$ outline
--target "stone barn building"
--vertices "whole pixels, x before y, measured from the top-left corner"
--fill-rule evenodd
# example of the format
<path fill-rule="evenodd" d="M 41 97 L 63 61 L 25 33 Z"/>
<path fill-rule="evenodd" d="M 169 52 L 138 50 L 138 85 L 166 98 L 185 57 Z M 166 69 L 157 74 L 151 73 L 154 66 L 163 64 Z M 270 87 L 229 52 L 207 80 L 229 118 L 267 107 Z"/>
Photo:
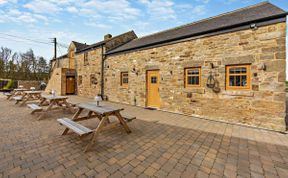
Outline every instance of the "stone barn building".
<path fill-rule="evenodd" d="M 68 94 L 73 93 L 82 96 L 94 97 L 95 95 L 100 94 L 109 101 L 179 113 L 208 119 L 248 125 L 282 131 L 286 129 L 285 119 L 286 113 L 285 97 L 286 35 L 286 18 L 287 12 L 272 4 L 266 2 L 189 24 L 146 36 L 138 38 L 133 31 L 114 37 L 107 35 L 104 40 L 93 45 L 89 45 L 72 42 L 67 55 L 52 61 L 54 66 L 48 90 L 54 89 L 61 94 Z M 69 86 L 68 82 L 69 77 L 73 77 L 74 88 L 67 92 Z M 58 88 L 53 82 L 60 84 L 63 88 Z M 57 74 L 61 80 L 55 81 Z"/>

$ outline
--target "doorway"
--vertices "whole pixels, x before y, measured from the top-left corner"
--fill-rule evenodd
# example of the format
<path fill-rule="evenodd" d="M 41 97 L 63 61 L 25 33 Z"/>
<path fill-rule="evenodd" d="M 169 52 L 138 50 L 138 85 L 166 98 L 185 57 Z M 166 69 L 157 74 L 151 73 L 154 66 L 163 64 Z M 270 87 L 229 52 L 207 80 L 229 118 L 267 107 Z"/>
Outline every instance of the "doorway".
<path fill-rule="evenodd" d="M 152 71 L 147 71 L 146 79 L 147 95 L 147 107 L 156 108 L 160 108 L 160 95 L 159 91 L 160 81 L 160 71 L 158 70 L 150 70 Z"/>
<path fill-rule="evenodd" d="M 68 95 L 75 94 L 75 77 L 74 76 L 72 77 L 67 77 L 66 80 L 66 94 Z"/>

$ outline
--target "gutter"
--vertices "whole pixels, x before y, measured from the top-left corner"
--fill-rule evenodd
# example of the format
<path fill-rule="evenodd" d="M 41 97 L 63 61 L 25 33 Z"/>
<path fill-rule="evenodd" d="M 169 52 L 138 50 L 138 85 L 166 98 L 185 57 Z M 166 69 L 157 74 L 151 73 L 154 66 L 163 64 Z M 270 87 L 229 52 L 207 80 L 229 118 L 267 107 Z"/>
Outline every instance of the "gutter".
<path fill-rule="evenodd" d="M 227 26 L 204 31 L 193 34 L 188 35 L 170 39 L 153 43 L 140 46 L 128 49 L 125 49 L 121 51 L 111 52 L 109 53 L 108 51 L 107 55 L 111 55 L 119 53 L 123 53 L 136 50 L 139 49 L 146 48 L 150 46 L 160 45 L 161 44 L 170 43 L 174 41 L 182 40 L 188 38 L 199 36 L 200 36 L 211 33 L 215 33 L 214 35 L 218 34 L 216 33 L 221 33 L 221 31 L 225 31 L 226 30 L 243 26 L 248 25 L 250 25 L 254 23 L 259 23 L 271 20 L 275 20 L 280 19 L 281 21 L 283 17 L 283 22 L 286 22 L 286 16 L 288 15 L 288 11 L 283 13 L 267 17 L 261 18 L 262 19 L 253 20 L 246 22 L 236 24 Z"/>

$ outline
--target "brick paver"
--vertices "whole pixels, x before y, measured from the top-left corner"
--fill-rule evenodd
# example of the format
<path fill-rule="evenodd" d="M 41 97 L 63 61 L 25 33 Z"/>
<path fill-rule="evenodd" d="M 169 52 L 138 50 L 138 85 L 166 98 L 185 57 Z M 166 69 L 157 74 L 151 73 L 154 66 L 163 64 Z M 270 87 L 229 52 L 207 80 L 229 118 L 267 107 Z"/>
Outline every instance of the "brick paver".
<path fill-rule="evenodd" d="M 63 116 L 72 117 L 72 115 L 61 111 L 48 115 L 46 119 L 38 121 L 36 116 L 31 116 L 29 108 L 16 106 L 11 102 L 0 96 L 0 177 L 103 177 L 184 177 L 284 177 L 288 176 L 288 139 L 287 135 L 275 132 L 210 121 L 191 117 L 164 112 L 147 110 L 137 107 L 122 105 L 128 114 L 138 116 L 130 125 L 132 133 L 128 135 L 121 127 L 111 130 L 107 130 L 99 135 L 97 142 L 89 152 L 83 154 L 83 150 L 87 143 L 85 140 L 81 140 L 74 133 L 64 136 L 60 136 L 63 129 L 56 121 L 57 117 Z M 82 122 L 86 126 L 95 128 L 97 123 L 96 119 Z M 113 106 L 119 104 L 107 103 Z M 80 98 L 74 97 L 75 101 Z"/>

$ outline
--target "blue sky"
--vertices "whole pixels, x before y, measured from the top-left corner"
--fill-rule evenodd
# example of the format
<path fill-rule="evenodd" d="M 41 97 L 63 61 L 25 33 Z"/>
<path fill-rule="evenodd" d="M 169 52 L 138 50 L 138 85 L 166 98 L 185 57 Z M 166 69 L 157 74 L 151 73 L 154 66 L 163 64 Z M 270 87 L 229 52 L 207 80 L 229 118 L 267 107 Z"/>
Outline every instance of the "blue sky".
<path fill-rule="evenodd" d="M 108 33 L 112 34 L 113 36 L 130 30 L 134 30 L 138 36 L 141 36 L 171 28 L 205 18 L 213 16 L 233 10 L 262 2 L 261 0 L 132 0 L 37 0 L 0 0 L 0 46 L 5 46 L 17 51 L 25 51 L 31 47 L 37 55 L 41 55 L 48 59 L 53 58 L 53 46 L 48 44 L 36 43 L 7 35 L 19 36 L 19 37 L 32 39 L 43 42 L 50 42 L 52 37 L 57 37 L 58 41 L 67 45 L 73 40 L 90 44 L 102 40 L 104 35 Z M 287 0 L 271 0 L 270 2 L 288 11 L 288 4 Z M 59 48 L 58 53 L 60 55 L 66 53 L 66 48 Z"/>

